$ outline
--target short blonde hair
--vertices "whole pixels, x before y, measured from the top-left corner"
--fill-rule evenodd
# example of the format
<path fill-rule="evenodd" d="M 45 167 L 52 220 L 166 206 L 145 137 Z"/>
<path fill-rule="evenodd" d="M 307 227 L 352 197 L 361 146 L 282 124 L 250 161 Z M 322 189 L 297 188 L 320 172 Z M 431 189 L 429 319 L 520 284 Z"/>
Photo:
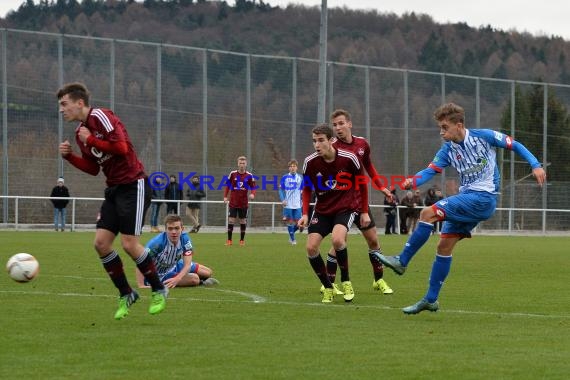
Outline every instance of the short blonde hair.
<path fill-rule="evenodd" d="M 183 221 L 182 217 L 176 214 L 169 214 L 165 217 L 164 221 L 164 225 L 166 226 L 173 223 L 180 222 L 181 226 L 183 226 Z"/>
<path fill-rule="evenodd" d="M 434 119 L 439 122 L 443 120 L 448 120 L 455 124 L 460 123 L 464 123 L 465 113 L 464 109 L 460 106 L 454 103 L 446 103 L 437 108 L 434 112 Z"/>

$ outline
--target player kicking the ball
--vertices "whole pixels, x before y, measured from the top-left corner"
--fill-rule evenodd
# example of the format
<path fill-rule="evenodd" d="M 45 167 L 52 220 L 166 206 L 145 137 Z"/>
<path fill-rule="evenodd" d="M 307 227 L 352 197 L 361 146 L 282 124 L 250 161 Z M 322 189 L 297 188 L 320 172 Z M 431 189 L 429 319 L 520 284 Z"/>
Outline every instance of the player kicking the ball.
<path fill-rule="evenodd" d="M 138 159 L 126 130 L 119 118 L 111 110 L 100 108 L 92 108 L 89 104 L 89 92 L 82 83 L 71 83 L 63 86 L 57 93 L 59 104 L 59 111 L 67 122 L 76 121 L 81 122 L 76 130 L 76 141 L 82 155 L 75 154 L 69 141 L 60 142 L 59 150 L 62 157 L 78 169 L 95 176 L 102 170 L 106 177 L 105 198 L 100 210 L 100 217 L 97 222 L 94 246 L 106 271 L 119 292 L 119 306 L 115 314 L 115 319 L 122 319 L 128 314 L 130 306 L 139 299 L 138 293 L 130 286 L 123 269 L 123 264 L 118 254 L 113 248 L 113 243 L 118 233 L 121 233 L 121 244 L 123 248 L 135 262 L 138 268 L 152 287 L 151 303 L 149 309 L 149 314 L 157 314 L 164 310 L 168 291 L 159 279 L 153 259 L 139 242 L 146 211 L 150 204 L 151 192 L 142 163 Z"/>
<path fill-rule="evenodd" d="M 403 308 L 405 314 L 416 314 L 426 310 L 434 312 L 439 309 L 438 297 L 442 286 L 450 270 L 453 248 L 461 239 L 471 237 L 471 230 L 480 222 L 488 219 L 494 214 L 500 183 L 500 175 L 497 167 L 495 147 L 512 150 L 527 161 L 532 168 L 532 173 L 541 187 L 546 182 L 546 173 L 537 159 L 525 146 L 515 141 L 510 137 L 499 132 L 486 129 L 471 130 L 464 127 L 464 109 L 456 104 L 449 103 L 439 107 L 433 114 L 440 130 L 440 135 L 445 141 L 428 167 L 403 183 L 408 188 L 415 184 L 413 179 L 417 178 L 415 185 L 421 186 L 446 167 L 451 166 L 457 170 L 460 180 L 459 193 L 439 201 L 421 210 L 419 225 L 408 240 L 402 252 L 396 256 L 380 256 L 380 260 L 398 274 L 402 275 L 413 257 L 429 238 L 433 229 L 433 222 L 444 221 L 440 239 L 430 275 L 428 291 L 422 299 L 413 305 Z"/>

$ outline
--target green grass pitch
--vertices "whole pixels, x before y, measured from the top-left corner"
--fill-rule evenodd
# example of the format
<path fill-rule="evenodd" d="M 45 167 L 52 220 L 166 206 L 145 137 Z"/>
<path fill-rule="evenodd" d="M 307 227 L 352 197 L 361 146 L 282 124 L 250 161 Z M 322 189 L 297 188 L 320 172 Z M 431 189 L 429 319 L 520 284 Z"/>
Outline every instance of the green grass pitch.
<path fill-rule="evenodd" d="M 304 247 L 306 235 L 300 236 L 298 246 L 289 246 L 286 234 L 247 234 L 247 247 L 224 247 L 225 234 L 202 233 L 191 235 L 196 249 L 195 260 L 213 268 L 215 277 L 222 283 L 216 287 L 178 288 L 171 291 L 166 311 L 154 317 L 148 314 L 149 290 L 141 290 L 142 300 L 133 306 L 127 319 L 114 321 L 117 294 L 94 253 L 92 232 L 0 232 L 0 259 L 4 261 L 17 252 L 30 252 L 40 261 L 40 275 L 30 283 L 22 284 L 12 281 L 5 272 L 0 277 L 0 378 L 5 379 L 452 379 L 567 379 L 570 373 L 570 249 L 570 239 L 563 237 L 478 236 L 458 244 L 450 275 L 440 295 L 440 312 L 406 316 L 400 310 L 424 296 L 438 237 L 434 235 L 411 263 L 403 277 L 386 270 L 385 278 L 396 292 L 388 297 L 372 291 L 372 274 L 363 239 L 355 234 L 349 235 L 350 270 L 356 296 L 350 305 L 337 296 L 333 305 L 320 304 L 319 284 L 308 263 Z M 405 241 L 403 236 L 380 236 L 384 253 L 396 254 Z M 134 285 L 133 262 L 120 250 L 129 278 Z M 145 233 L 144 243 L 153 235 Z M 323 251 L 331 245 L 327 238 Z"/>

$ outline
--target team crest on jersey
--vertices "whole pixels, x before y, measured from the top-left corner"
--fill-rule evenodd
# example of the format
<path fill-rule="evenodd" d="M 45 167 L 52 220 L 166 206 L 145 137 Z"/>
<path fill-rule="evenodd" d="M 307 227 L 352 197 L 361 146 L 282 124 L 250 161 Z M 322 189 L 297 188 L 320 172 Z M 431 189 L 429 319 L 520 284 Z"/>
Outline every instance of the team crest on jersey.
<path fill-rule="evenodd" d="M 91 154 L 96 157 L 99 158 L 101 158 L 103 156 L 103 152 L 100 151 L 94 147 L 91 147 Z"/>
<path fill-rule="evenodd" d="M 462 158 L 462 156 L 458 153 L 456 156 L 457 161 L 458 160 L 461 160 Z"/>
<path fill-rule="evenodd" d="M 103 139 L 104 136 L 99 132 L 97 131 L 94 132 L 95 137 L 99 139 Z"/>
<path fill-rule="evenodd" d="M 365 152 L 364 148 L 360 148 L 358 149 L 358 153 L 360 156 L 364 156 Z"/>
<path fill-rule="evenodd" d="M 330 179 L 332 180 L 326 180 L 324 183 L 327 189 L 328 189 L 332 190 L 336 188 L 337 182 L 338 181 L 334 180 Z"/>

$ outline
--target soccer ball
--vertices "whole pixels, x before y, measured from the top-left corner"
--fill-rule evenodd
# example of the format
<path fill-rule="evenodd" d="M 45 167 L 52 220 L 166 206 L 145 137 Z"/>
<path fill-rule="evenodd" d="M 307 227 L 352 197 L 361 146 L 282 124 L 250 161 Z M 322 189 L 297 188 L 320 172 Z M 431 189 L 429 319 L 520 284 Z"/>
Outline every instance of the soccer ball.
<path fill-rule="evenodd" d="M 27 253 L 19 253 L 12 256 L 8 261 L 6 265 L 6 268 L 9 274 L 12 279 L 18 282 L 26 282 L 30 281 L 36 277 L 39 272 L 39 264 L 35 257 Z"/>

